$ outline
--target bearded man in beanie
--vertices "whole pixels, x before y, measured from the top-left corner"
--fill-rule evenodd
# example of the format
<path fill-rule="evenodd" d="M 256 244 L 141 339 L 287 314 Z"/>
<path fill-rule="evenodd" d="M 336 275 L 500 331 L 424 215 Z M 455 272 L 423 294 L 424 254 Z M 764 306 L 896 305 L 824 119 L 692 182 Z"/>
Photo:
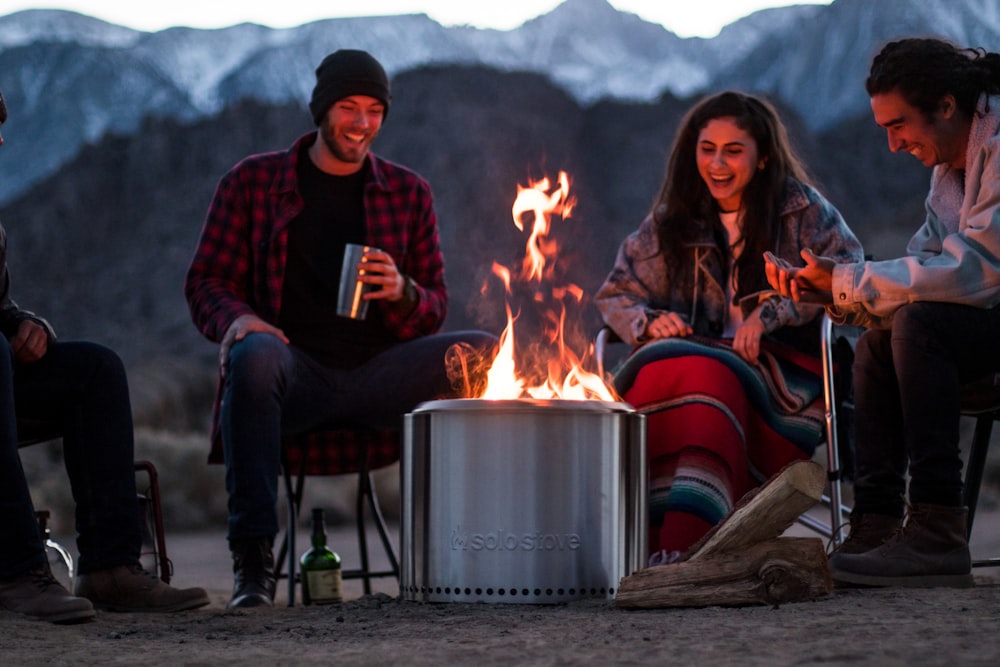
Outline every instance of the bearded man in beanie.
<path fill-rule="evenodd" d="M 140 512 L 135 481 L 132 419 L 127 380 L 122 362 L 111 349 L 85 341 L 59 341 L 47 320 L 19 307 L 11 297 L 11 278 L 6 263 L 8 238 L 0 225 L 0 609 L 55 623 L 73 623 L 93 618 L 96 608 L 117 611 L 174 612 L 208 605 L 208 596 L 201 588 L 175 589 L 141 567 L 139 558 L 141 549 Z M 23 424 L 30 423 L 43 432 L 62 434 L 65 465 L 76 506 L 79 557 L 74 596 L 53 577 L 17 448 Z M 7 107 L 0 92 L 0 127 L 8 120 Z"/>
<path fill-rule="evenodd" d="M 387 116 L 392 101 L 388 77 L 379 62 L 363 50 L 337 50 L 320 63 L 309 108 L 318 130 L 301 137 L 288 150 L 250 156 L 236 165 L 219 183 L 186 278 L 185 291 L 194 323 L 209 340 L 219 343 L 220 379 L 212 432 L 213 450 L 224 458 L 229 506 L 228 536 L 235 578 L 231 608 L 273 605 L 275 586 L 273 541 L 278 529 L 276 506 L 282 437 L 341 422 L 382 427 L 401 427 L 403 415 L 422 401 L 453 395 L 444 362 L 446 351 L 457 342 L 484 349 L 495 345 L 495 338 L 483 332 L 437 333 L 445 318 L 448 294 L 430 185 L 411 170 L 374 155 L 369 150 Z M 365 255 L 368 313 L 363 321 L 341 317 L 335 313 L 342 259 L 348 242 L 370 246 Z"/>

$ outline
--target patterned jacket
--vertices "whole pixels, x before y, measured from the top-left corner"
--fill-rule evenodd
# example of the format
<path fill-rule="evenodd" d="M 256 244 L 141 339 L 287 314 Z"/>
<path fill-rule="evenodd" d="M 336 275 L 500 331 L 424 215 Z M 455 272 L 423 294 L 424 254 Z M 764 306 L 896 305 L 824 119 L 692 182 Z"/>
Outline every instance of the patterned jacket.
<path fill-rule="evenodd" d="M 718 338 L 724 330 L 727 307 L 724 285 L 723 254 L 713 239 L 710 224 L 699 224 L 702 236 L 688 244 L 690 252 L 683 254 L 683 265 L 669 278 L 664 256 L 660 251 L 653 219 L 650 214 L 621 245 L 612 271 L 596 295 L 595 300 L 605 321 L 622 340 L 632 344 L 643 343 L 647 323 L 661 313 L 671 311 L 681 314 L 693 328 L 695 334 Z M 780 210 L 780 229 L 773 253 L 796 266 L 803 266 L 800 251 L 805 248 L 840 262 L 860 261 L 863 257 L 861 244 L 833 205 L 813 188 L 797 181 L 789 181 Z M 773 310 L 775 317 L 764 319 L 766 332 L 771 333 L 787 325 L 798 325 L 814 320 L 822 311 L 822 307 L 794 303 L 771 289 L 745 297 L 742 304 L 744 315 L 765 306 Z"/>

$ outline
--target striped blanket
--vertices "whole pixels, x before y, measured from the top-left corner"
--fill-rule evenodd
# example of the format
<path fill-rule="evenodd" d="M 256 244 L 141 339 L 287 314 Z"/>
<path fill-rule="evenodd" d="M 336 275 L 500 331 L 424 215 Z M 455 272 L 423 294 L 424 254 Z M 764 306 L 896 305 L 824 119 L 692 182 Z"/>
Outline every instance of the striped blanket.
<path fill-rule="evenodd" d="M 759 366 L 753 366 L 744 361 L 731 347 L 728 341 L 691 336 L 686 338 L 672 338 L 656 340 L 637 348 L 614 372 L 614 384 L 618 394 L 624 396 L 632 385 L 640 369 L 653 361 L 698 355 L 715 359 L 729 368 L 738 378 L 751 403 L 770 427 L 799 447 L 805 456 L 812 456 L 819 442 L 824 424 L 824 406 L 822 398 L 822 370 L 820 360 L 790 347 L 763 341 Z M 761 483 L 769 478 L 769 474 L 758 478 Z"/>
<path fill-rule="evenodd" d="M 615 389 L 646 418 L 650 501 L 650 547 L 654 557 L 665 552 L 683 551 L 726 515 L 740 497 L 792 461 L 810 457 L 818 444 L 824 421 L 820 361 L 787 347 L 765 344 L 758 367 L 745 363 L 725 341 L 690 337 L 657 340 L 636 349 L 615 372 Z"/>

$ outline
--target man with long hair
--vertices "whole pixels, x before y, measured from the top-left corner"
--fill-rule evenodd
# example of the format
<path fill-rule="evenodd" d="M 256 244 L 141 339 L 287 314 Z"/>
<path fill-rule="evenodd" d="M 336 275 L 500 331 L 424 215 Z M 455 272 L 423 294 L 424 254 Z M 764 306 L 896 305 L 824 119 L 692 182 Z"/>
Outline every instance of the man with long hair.
<path fill-rule="evenodd" d="M 1000 53 L 964 49 L 939 39 L 913 38 L 888 43 L 874 59 L 866 85 L 875 121 L 886 130 L 890 150 L 907 152 L 933 170 L 924 223 L 910 241 L 904 258 L 839 265 L 805 250 L 806 267 L 799 269 L 769 257 L 768 276 L 772 286 L 798 300 L 824 303 L 835 320 L 871 327 L 858 342 L 854 369 L 857 473 L 850 537 L 829 559 L 835 581 L 857 585 L 965 586 L 973 584 L 967 536 L 967 508 L 962 505 L 962 463 L 959 452 L 960 385 L 993 375 L 1000 367 Z"/>

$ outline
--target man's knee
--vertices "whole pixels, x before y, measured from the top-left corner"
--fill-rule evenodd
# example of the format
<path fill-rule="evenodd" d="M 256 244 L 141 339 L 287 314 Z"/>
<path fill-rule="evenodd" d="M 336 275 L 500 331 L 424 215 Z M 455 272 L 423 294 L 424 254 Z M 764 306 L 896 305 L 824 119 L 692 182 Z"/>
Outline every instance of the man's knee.
<path fill-rule="evenodd" d="M 97 343 L 83 341 L 62 344 L 57 342 L 56 346 L 64 345 L 70 350 L 69 354 L 76 354 L 89 360 L 105 373 L 124 376 L 125 372 L 124 364 L 118 354 L 110 348 Z"/>
<path fill-rule="evenodd" d="M 266 382 L 283 377 L 291 361 L 291 353 L 287 345 L 274 335 L 263 333 L 251 333 L 242 340 L 235 343 L 229 353 L 227 376 L 230 380 L 254 382 Z"/>
<path fill-rule="evenodd" d="M 932 302 L 915 302 L 901 307 L 894 315 L 892 325 L 893 338 L 898 338 L 926 340 L 930 337 L 935 337 L 940 328 L 953 326 L 949 324 L 950 318 L 945 311 L 955 305 Z"/>
<path fill-rule="evenodd" d="M 863 364 L 868 360 L 884 357 L 890 350 L 889 346 L 891 330 L 874 329 L 864 331 L 859 338 L 855 346 L 855 365 Z"/>

